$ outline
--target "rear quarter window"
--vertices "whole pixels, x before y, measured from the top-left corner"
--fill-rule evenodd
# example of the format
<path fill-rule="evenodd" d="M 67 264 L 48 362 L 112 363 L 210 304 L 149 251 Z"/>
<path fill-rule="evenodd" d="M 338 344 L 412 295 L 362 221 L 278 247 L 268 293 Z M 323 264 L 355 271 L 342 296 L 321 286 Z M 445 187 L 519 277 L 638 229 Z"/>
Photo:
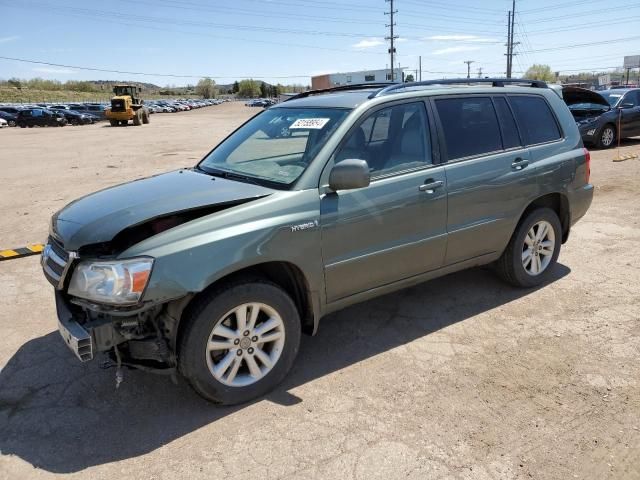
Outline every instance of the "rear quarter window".
<path fill-rule="evenodd" d="M 537 96 L 510 96 L 509 99 L 515 116 L 526 145 L 532 145 L 560 140 L 562 136 L 556 119 L 548 104 L 544 98 Z"/>

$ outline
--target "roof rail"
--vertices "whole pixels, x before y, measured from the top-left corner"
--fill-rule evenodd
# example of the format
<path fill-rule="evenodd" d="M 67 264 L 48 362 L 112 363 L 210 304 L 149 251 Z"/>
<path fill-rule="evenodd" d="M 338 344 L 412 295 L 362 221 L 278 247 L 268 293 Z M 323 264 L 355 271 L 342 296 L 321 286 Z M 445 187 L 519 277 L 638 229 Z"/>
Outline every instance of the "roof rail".
<path fill-rule="evenodd" d="M 503 87 L 507 84 L 511 84 L 523 86 L 527 86 L 537 88 L 547 88 L 546 82 L 538 80 L 522 79 L 492 78 L 483 78 L 477 79 L 462 78 L 460 79 L 452 79 L 432 80 L 416 82 L 402 83 L 398 83 L 385 87 L 378 91 L 372 94 L 369 98 L 373 98 L 389 94 L 399 90 L 407 89 L 415 87 L 439 85 L 461 85 L 484 84 L 489 83 L 494 87 Z"/>
<path fill-rule="evenodd" d="M 322 89 L 310 90 L 300 93 L 285 100 L 283 103 L 291 100 L 309 97 L 309 96 L 341 91 L 358 90 L 376 88 L 384 89 L 388 87 L 403 84 L 388 82 L 370 82 L 372 83 L 367 83 L 343 85 Z"/>

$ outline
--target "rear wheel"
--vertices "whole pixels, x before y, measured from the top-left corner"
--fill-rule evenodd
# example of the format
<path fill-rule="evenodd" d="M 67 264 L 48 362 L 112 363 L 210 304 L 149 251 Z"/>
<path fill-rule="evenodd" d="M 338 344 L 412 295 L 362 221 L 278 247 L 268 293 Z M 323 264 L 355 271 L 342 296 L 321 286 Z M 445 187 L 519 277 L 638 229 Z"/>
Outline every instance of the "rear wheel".
<path fill-rule="evenodd" d="M 14 127 L 16 126 L 16 122 L 13 120 L 9 120 L 8 123 L 9 127 Z"/>
<path fill-rule="evenodd" d="M 603 128 L 598 139 L 597 146 L 604 149 L 612 147 L 615 143 L 617 131 L 615 126 L 611 124 L 606 124 Z"/>
<path fill-rule="evenodd" d="M 151 112 L 143 112 L 142 120 L 143 124 L 148 124 L 150 123 L 149 116 L 150 116 L 149 113 Z"/>
<path fill-rule="evenodd" d="M 301 331 L 298 312 L 291 298 L 280 288 L 274 284 L 260 279 L 253 279 L 224 286 L 201 297 L 186 316 L 184 330 L 182 331 L 178 358 L 179 369 L 198 393 L 212 402 L 224 404 L 234 404 L 246 402 L 267 393 L 280 383 L 289 371 L 298 353 Z"/>
<path fill-rule="evenodd" d="M 142 123 L 142 114 L 141 110 L 138 110 L 134 112 L 133 120 L 133 124 L 136 126 L 140 126 Z"/>
<path fill-rule="evenodd" d="M 541 284 L 548 280 L 559 255 L 562 237 L 562 228 L 557 215 L 554 211 L 548 208 L 541 208 L 531 212 L 520 222 L 507 247 L 496 264 L 498 274 L 507 282 L 519 287 L 533 287 Z"/>

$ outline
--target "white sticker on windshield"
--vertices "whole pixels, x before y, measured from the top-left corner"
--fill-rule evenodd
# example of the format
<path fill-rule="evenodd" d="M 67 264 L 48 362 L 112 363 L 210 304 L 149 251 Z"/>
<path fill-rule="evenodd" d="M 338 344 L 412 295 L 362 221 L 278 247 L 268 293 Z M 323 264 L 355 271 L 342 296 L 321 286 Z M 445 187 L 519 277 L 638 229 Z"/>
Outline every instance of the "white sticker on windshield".
<path fill-rule="evenodd" d="M 294 122 L 288 129 L 321 129 L 331 120 L 328 118 L 306 118 L 302 119 L 299 119 Z"/>

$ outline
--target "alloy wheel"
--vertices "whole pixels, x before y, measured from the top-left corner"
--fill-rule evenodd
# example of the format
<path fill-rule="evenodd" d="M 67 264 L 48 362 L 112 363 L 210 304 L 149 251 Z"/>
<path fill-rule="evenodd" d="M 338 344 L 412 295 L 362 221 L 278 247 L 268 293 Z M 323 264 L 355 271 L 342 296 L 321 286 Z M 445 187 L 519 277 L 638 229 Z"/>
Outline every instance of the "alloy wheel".
<path fill-rule="evenodd" d="M 270 306 L 263 303 L 245 303 L 230 311 L 218 321 L 209 336 L 206 348 L 206 360 L 210 372 L 216 380 L 228 386 L 235 387 L 244 387 L 252 384 L 260 380 L 272 370 L 278 361 L 283 350 L 285 339 L 285 329 L 283 321 L 278 312 Z"/>
<path fill-rule="evenodd" d="M 552 225 L 548 222 L 543 220 L 534 224 L 528 232 L 524 240 L 522 255 L 522 264 L 528 275 L 536 276 L 544 272 L 552 260 L 555 248 L 555 234 Z"/>

